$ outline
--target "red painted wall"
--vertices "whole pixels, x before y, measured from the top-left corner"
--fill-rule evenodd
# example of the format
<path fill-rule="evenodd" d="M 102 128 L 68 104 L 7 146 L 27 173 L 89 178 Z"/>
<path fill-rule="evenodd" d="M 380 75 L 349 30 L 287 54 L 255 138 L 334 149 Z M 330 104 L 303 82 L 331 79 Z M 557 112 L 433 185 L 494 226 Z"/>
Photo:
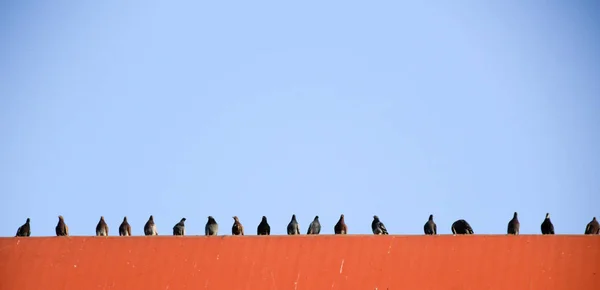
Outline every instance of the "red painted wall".
<path fill-rule="evenodd" d="M 176 237 L 166 236 L 144 237 L 54 237 L 0 238 L 0 290 L 109 289 L 217 289 L 226 290 L 247 289 L 252 290 L 315 289 L 478 289 L 536 289 L 545 290 L 560 289 L 569 290 L 600 289 L 600 236 L 487 236 L 483 235 L 463 236 L 376 236 L 354 235 L 342 236 L 323 235 L 319 236 L 262 236 Z"/>

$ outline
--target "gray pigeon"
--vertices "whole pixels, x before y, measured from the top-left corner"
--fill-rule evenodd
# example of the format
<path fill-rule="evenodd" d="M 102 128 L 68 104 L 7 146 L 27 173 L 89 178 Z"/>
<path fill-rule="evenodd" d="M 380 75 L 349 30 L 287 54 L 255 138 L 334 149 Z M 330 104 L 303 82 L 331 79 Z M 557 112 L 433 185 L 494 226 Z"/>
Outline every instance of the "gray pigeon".
<path fill-rule="evenodd" d="M 144 234 L 147 236 L 154 235 L 158 235 L 157 228 L 154 222 L 153 215 L 150 215 L 150 216 L 147 222 L 144 226 Z"/>
<path fill-rule="evenodd" d="M 294 215 L 293 213 L 291 220 L 288 225 L 287 228 L 287 234 L 290 235 L 298 235 L 300 234 L 299 225 L 296 219 L 295 213 Z"/>
<path fill-rule="evenodd" d="M 257 229 L 257 235 L 270 235 L 270 226 L 267 221 L 267 217 L 266 216 L 262 216 L 261 221 L 258 226 Z"/>
<path fill-rule="evenodd" d="M 108 226 L 105 221 L 103 216 L 101 216 L 96 228 L 96 236 L 108 236 L 109 229 Z"/>
<path fill-rule="evenodd" d="M 542 224 L 541 225 L 541 231 L 543 235 L 553 235 L 555 234 L 554 227 L 550 219 L 549 213 L 546 213 L 546 216 Z"/>
<path fill-rule="evenodd" d="M 59 236 L 69 236 L 69 229 L 68 227 L 64 221 L 64 219 L 62 215 L 60 215 L 58 216 L 59 220 L 56 227 L 55 226 L 56 235 Z"/>
<path fill-rule="evenodd" d="M 18 237 L 29 237 L 31 234 L 30 222 L 30 218 L 27 218 L 25 224 L 24 224 L 18 228 L 16 235 Z"/>
<path fill-rule="evenodd" d="M 586 229 L 584 233 L 584 234 L 589 235 L 596 235 L 600 234 L 600 225 L 596 218 L 597 217 L 593 217 L 592 221 L 591 221 L 586 225 Z"/>
<path fill-rule="evenodd" d="M 378 235 L 388 235 L 388 232 L 386 228 L 377 215 L 374 215 L 371 227 L 372 227 L 373 234 Z"/>
<path fill-rule="evenodd" d="M 433 220 L 433 216 L 431 213 L 428 220 L 425 224 L 424 227 L 424 233 L 427 235 L 437 235 L 437 226 Z"/>
<path fill-rule="evenodd" d="M 218 225 L 214 218 L 212 216 L 208 216 L 208 220 L 205 226 L 205 235 L 209 236 L 212 235 L 217 235 L 218 231 Z"/>
<path fill-rule="evenodd" d="M 307 235 L 317 235 L 320 233 L 321 227 L 319 220 L 319 217 L 318 214 L 310 224 L 308 228 Z"/>
<path fill-rule="evenodd" d="M 185 234 L 185 223 L 186 219 L 184 216 L 173 228 L 173 235 L 176 236 L 184 236 Z"/>
<path fill-rule="evenodd" d="M 123 221 L 119 227 L 119 235 L 122 236 L 131 236 L 131 227 L 128 222 L 127 219 L 126 215 L 123 220 Z"/>
<path fill-rule="evenodd" d="M 348 234 L 348 228 L 346 224 L 345 223 L 344 214 L 342 214 L 341 213 L 340 218 L 334 227 L 334 234 L 344 234 L 342 235 Z"/>
<path fill-rule="evenodd" d="M 472 228 L 469 223 L 465 220 L 463 219 L 459 219 L 452 224 L 451 229 L 452 229 L 452 233 L 455 235 L 459 234 L 460 235 L 474 234 L 474 232 Z"/>
<path fill-rule="evenodd" d="M 507 234 L 518 235 L 519 235 L 520 228 L 520 224 L 518 219 L 518 215 L 517 212 L 514 212 L 513 217 L 509 222 L 507 228 Z"/>

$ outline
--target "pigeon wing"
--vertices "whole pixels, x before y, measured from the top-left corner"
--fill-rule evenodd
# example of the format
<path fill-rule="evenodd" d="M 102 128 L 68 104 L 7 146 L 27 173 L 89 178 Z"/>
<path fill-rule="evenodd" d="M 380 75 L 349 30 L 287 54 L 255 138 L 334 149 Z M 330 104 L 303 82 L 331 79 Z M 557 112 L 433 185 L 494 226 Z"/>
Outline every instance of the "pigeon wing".
<path fill-rule="evenodd" d="M 379 224 L 379 228 L 381 229 L 382 233 L 387 235 L 388 233 L 388 232 L 385 226 L 381 221 Z"/>

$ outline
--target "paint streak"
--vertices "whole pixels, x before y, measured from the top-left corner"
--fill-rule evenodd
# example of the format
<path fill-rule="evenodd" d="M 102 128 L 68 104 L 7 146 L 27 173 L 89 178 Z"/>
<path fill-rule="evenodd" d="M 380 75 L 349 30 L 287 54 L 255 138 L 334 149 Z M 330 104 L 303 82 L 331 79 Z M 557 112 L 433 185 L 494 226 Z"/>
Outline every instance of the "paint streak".
<path fill-rule="evenodd" d="M 204 237 L 200 236 L 177 237 L 163 236 L 141 237 L 54 237 L 0 238 L 0 290 L 79 289 L 97 289 L 103 285 L 110 285 L 112 289 L 197 289 L 203 285 L 207 289 L 323 289 L 327 288 L 344 289 L 385 289 L 513 289 L 573 290 L 599 289 L 600 281 L 600 236 L 525 236 L 487 236 L 483 235 L 461 236 L 419 236 L 322 235 L 318 236 L 237 236 Z"/>

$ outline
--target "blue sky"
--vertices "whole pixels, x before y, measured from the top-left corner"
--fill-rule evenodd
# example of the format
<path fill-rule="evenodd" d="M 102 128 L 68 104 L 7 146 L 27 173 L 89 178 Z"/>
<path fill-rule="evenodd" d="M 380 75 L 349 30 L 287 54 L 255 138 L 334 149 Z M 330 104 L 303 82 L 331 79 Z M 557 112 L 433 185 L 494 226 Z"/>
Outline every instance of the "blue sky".
<path fill-rule="evenodd" d="M 6 1 L 0 4 L 0 212 L 0 236 L 12 236 L 27 217 L 31 217 L 33 235 L 53 235 L 59 213 L 64 216 L 72 235 L 92 235 L 101 214 L 105 216 L 113 235 L 126 214 L 137 236 L 152 213 L 160 234 L 169 234 L 181 217 L 187 217 L 187 234 L 202 234 L 208 215 L 214 216 L 221 226 L 220 234 L 231 234 L 232 215 L 239 216 L 248 233 L 255 234 L 262 215 L 267 215 L 273 234 L 283 234 L 292 214 L 297 214 L 302 233 L 316 214 L 320 216 L 324 234 L 332 233 L 340 213 L 345 214 L 350 234 L 369 233 L 373 214 L 377 214 L 392 234 L 420 234 L 429 214 L 434 214 L 439 233 L 449 234 L 452 221 L 464 217 L 479 234 L 503 234 L 514 210 L 519 212 L 522 234 L 539 233 L 545 213 L 549 212 L 558 234 L 580 234 L 594 215 L 600 217 L 600 158 L 598 154 L 600 94 L 600 39 L 597 1 L 403 1 L 175 1 Z"/>

